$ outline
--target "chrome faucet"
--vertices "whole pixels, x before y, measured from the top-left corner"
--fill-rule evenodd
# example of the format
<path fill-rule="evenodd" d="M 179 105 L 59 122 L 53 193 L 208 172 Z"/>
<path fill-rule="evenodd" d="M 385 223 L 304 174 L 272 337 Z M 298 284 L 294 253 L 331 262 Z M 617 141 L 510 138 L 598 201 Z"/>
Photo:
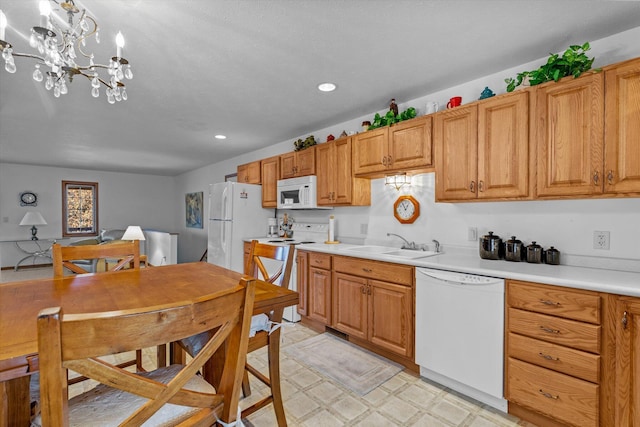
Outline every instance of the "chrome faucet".
<path fill-rule="evenodd" d="M 410 242 L 403 237 L 397 234 L 393 233 L 387 233 L 387 236 L 396 236 L 403 240 L 406 243 L 400 248 L 403 249 L 417 249 L 416 246 L 415 242 Z"/>
<path fill-rule="evenodd" d="M 435 252 L 438 253 L 440 252 L 440 244 L 438 240 L 433 239 L 432 242 L 435 243 Z"/>

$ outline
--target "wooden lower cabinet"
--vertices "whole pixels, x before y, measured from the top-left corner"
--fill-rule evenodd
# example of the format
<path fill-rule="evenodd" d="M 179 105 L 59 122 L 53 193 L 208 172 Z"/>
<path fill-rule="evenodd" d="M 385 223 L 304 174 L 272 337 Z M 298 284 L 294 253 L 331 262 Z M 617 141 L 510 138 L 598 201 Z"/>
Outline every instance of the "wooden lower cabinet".
<path fill-rule="evenodd" d="M 308 265 L 309 253 L 301 251 L 297 251 L 295 260 L 296 264 L 296 279 L 297 291 L 299 294 L 299 301 L 297 307 L 297 313 L 302 316 L 306 316 L 308 313 L 308 298 L 307 294 L 308 290 Z"/>
<path fill-rule="evenodd" d="M 615 426 L 623 426 L 636 427 L 640 426 L 640 298 L 624 297 L 619 297 L 616 304 L 614 320 L 616 327 L 616 340 L 615 377 L 616 389 Z"/>
<path fill-rule="evenodd" d="M 633 424 L 614 422 L 615 383 L 614 374 L 614 361 L 619 344 L 615 342 L 616 336 L 613 321 L 616 295 L 513 280 L 508 280 L 506 289 L 505 372 L 505 396 L 509 403 L 509 413 L 540 426 L 573 426 L 577 427 L 596 426 L 625 426 Z"/>
<path fill-rule="evenodd" d="M 414 353 L 414 268 L 410 266 L 336 256 L 333 260 L 334 269 L 333 286 L 333 318 L 332 327 L 353 337 L 368 341 L 376 347 L 400 356 L 413 359 Z"/>
<path fill-rule="evenodd" d="M 308 316 L 312 319 L 319 321 L 325 324 L 330 324 L 331 320 L 331 271 L 321 269 L 314 267 L 309 267 L 309 274 L 308 299 Z"/>

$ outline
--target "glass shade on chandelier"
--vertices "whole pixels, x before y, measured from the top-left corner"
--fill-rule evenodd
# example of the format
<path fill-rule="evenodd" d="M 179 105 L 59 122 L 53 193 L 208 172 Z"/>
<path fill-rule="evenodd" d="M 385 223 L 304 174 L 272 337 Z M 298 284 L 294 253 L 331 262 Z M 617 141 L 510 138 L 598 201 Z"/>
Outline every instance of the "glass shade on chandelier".
<path fill-rule="evenodd" d="M 85 51 L 87 40 L 94 39 L 96 43 L 100 43 L 97 20 L 87 14 L 86 10 L 79 10 L 73 0 L 58 3 L 67 14 L 67 24 L 58 25 L 52 18 L 50 0 L 42 0 L 40 4 L 40 25 L 32 27 L 28 44 L 38 52 L 28 53 L 14 52 L 12 44 L 5 40 L 8 20 L 0 9 L 0 48 L 5 64 L 5 70 L 10 73 L 16 73 L 15 57 L 31 58 L 37 60 L 32 76 L 35 81 L 44 83 L 46 90 L 52 90 L 56 98 L 69 93 L 67 83 L 71 83 L 76 76 L 82 76 L 90 80 L 91 95 L 99 98 L 101 85 L 105 87 L 107 99 L 111 105 L 128 97 L 123 80 L 132 79 L 133 75 L 130 64 L 122 55 L 125 42 L 121 31 L 116 35 L 116 55 L 110 59 L 108 65 L 94 63 L 94 55 Z M 98 70 L 102 70 L 108 75 L 102 78 Z"/>

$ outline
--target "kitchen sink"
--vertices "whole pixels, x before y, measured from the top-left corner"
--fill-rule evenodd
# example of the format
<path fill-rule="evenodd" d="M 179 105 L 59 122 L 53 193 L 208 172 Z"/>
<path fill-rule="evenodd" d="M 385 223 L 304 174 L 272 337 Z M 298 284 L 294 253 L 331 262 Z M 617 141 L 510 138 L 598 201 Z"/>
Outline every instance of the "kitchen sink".
<path fill-rule="evenodd" d="M 396 250 L 396 248 L 383 246 L 368 245 L 366 246 L 359 246 L 346 249 L 344 251 L 349 251 L 360 252 L 365 253 L 380 254 Z"/>
<path fill-rule="evenodd" d="M 381 254 L 385 255 L 404 258 L 411 259 L 421 258 L 434 256 L 440 254 L 440 252 L 431 251 L 413 250 L 402 249 L 389 252 L 384 252 Z"/>
<path fill-rule="evenodd" d="M 414 250 L 404 249 L 399 249 L 391 247 L 370 245 L 359 246 L 346 249 L 344 250 L 363 253 L 384 255 L 408 259 L 414 259 L 428 257 L 437 255 L 440 253 L 433 251 Z"/>

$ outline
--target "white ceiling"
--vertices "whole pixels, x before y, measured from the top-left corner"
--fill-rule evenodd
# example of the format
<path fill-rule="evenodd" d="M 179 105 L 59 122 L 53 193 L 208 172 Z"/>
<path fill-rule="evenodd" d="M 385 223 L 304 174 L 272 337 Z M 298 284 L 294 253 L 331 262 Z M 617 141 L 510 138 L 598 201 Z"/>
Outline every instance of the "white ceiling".
<path fill-rule="evenodd" d="M 392 97 L 400 103 L 564 50 L 569 45 L 596 40 L 640 25 L 640 1 L 600 1 L 532 0 L 524 1 L 312 0 L 139 0 L 77 1 L 95 16 L 100 26 L 101 45 L 89 44 L 99 64 L 115 54 L 115 35 L 120 29 L 127 40 L 123 55 L 133 64 L 134 79 L 127 82 L 128 101 L 109 105 L 103 90 L 99 99 L 91 98 L 89 81 L 78 77 L 69 86 L 69 94 L 57 100 L 31 77 L 35 60 L 16 58 L 18 73 L 10 74 L 0 67 L 0 162 L 167 175 L 175 175 L 290 139 L 295 140 L 315 130 L 382 110 Z M 15 51 L 30 52 L 26 36 L 39 21 L 37 0 L 2 0 L 0 6 L 10 22 L 5 39 L 15 45 Z M 338 84 L 338 91 L 321 94 L 315 87 L 326 80 Z M 214 140 L 214 134 L 228 135 L 225 141 Z"/>

